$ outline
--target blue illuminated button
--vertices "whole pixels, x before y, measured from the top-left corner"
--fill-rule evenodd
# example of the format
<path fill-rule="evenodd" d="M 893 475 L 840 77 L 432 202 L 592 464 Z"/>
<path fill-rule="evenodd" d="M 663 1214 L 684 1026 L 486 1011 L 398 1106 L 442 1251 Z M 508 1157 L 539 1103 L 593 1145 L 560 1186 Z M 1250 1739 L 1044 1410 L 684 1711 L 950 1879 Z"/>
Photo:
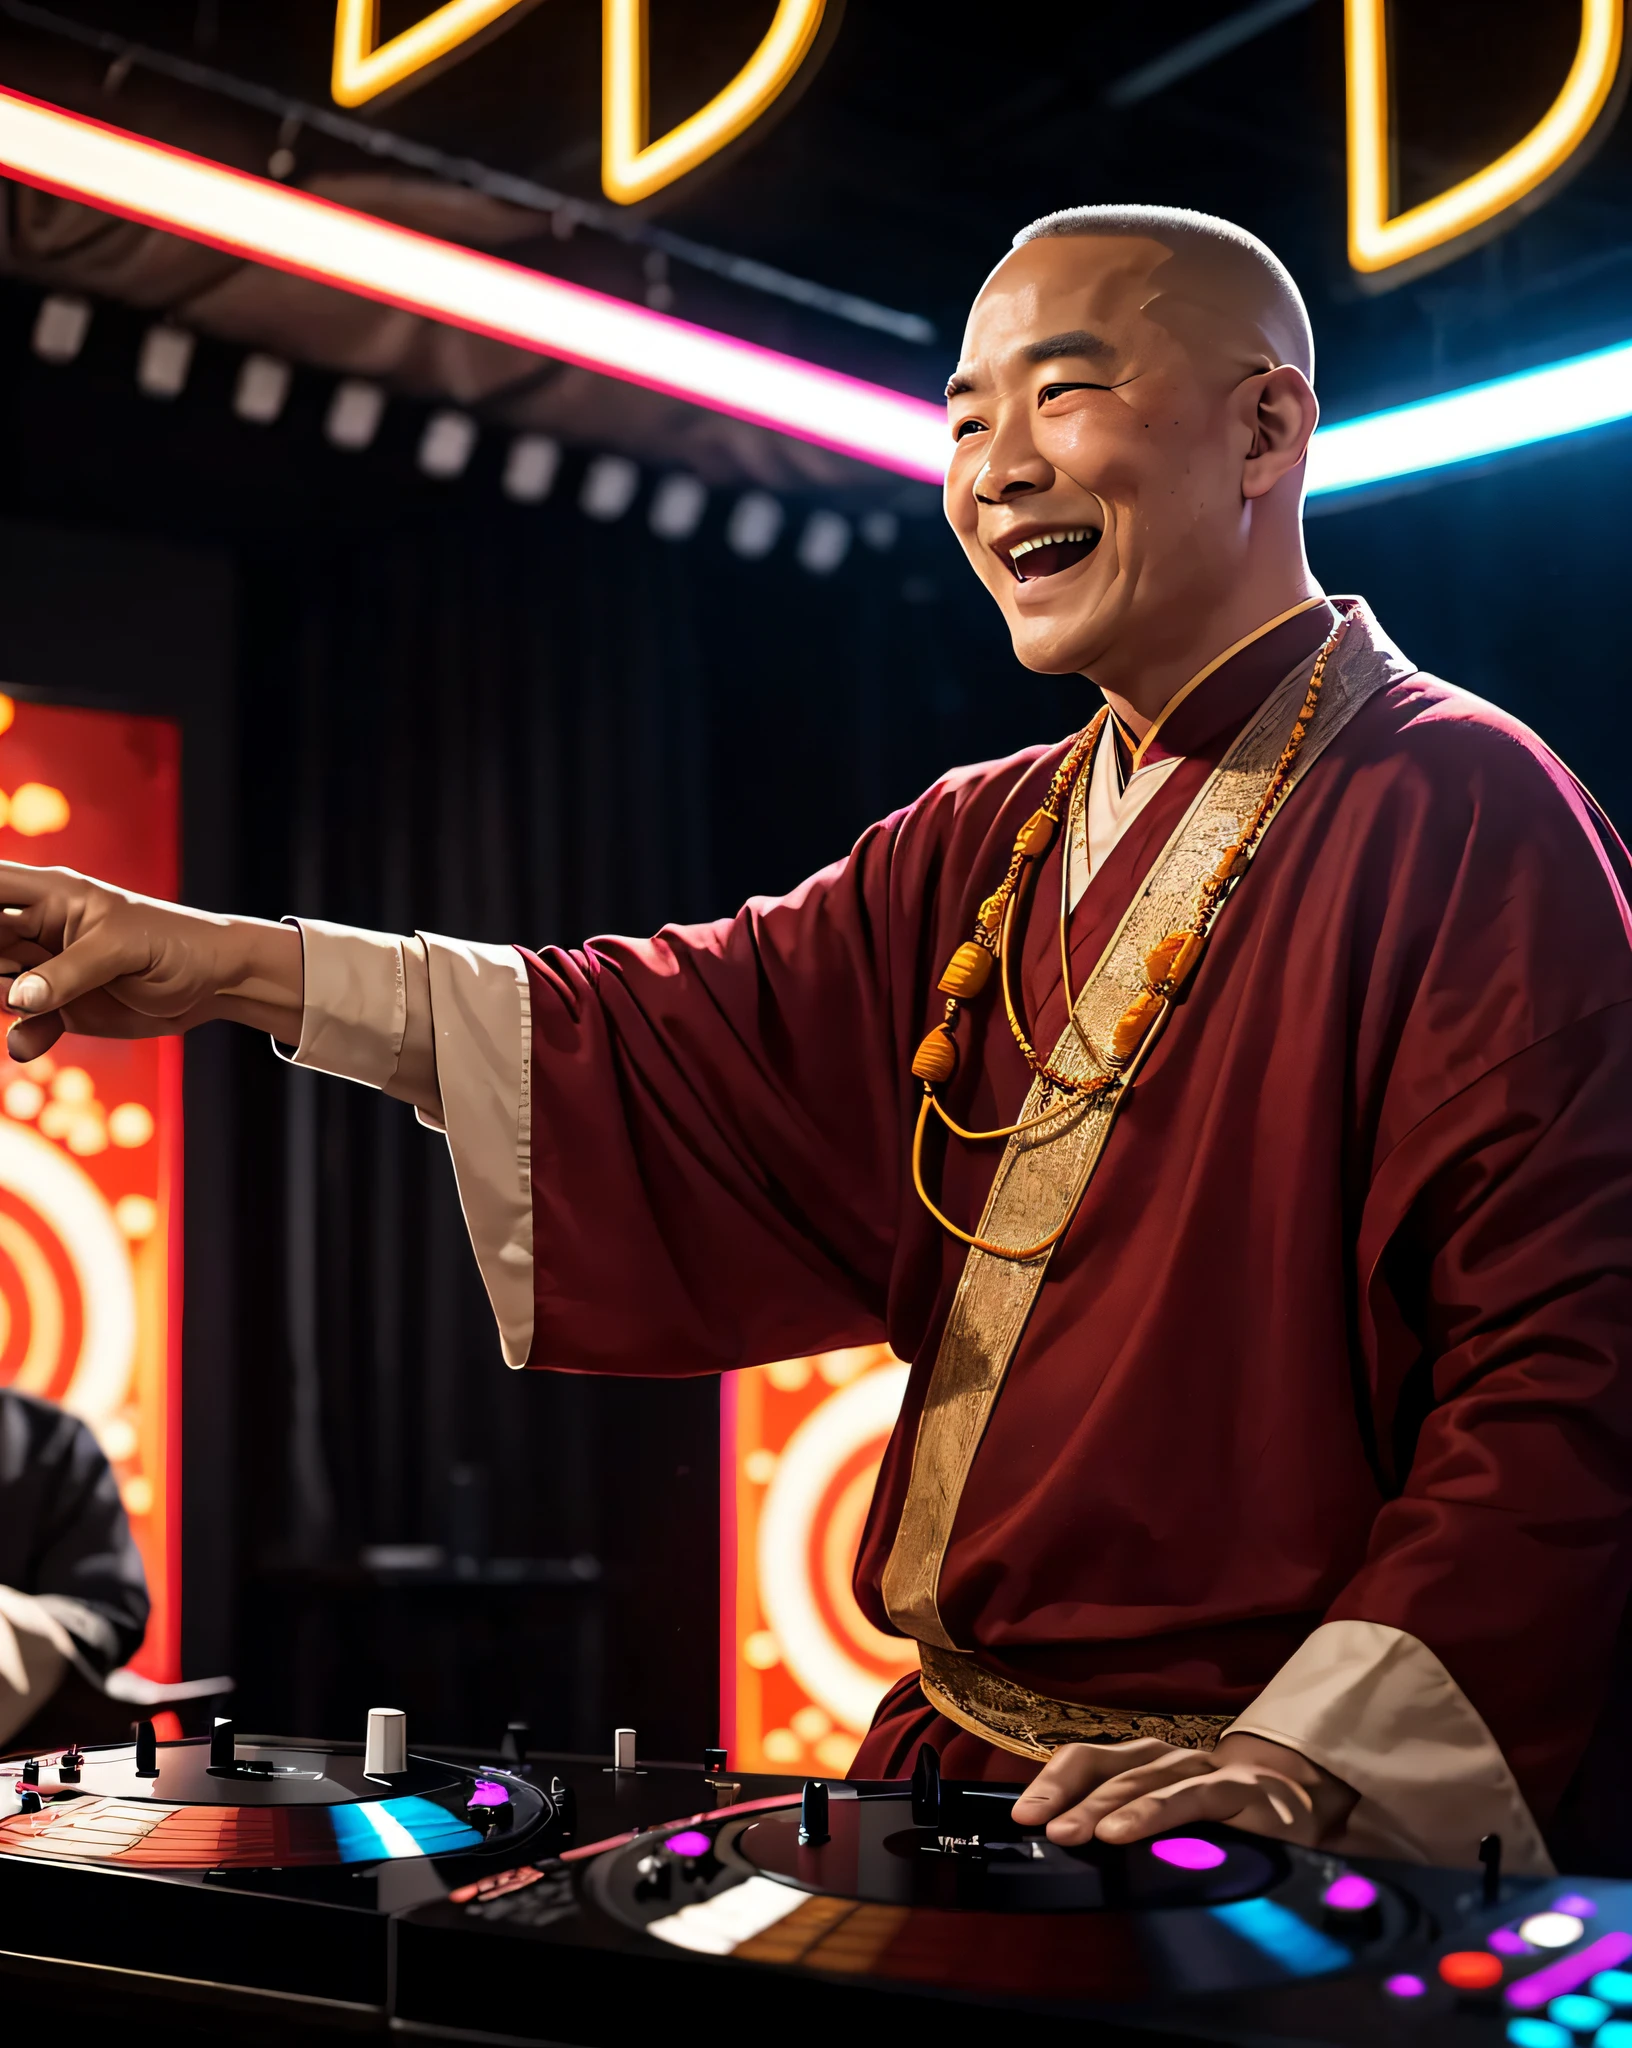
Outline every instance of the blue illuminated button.
<path fill-rule="evenodd" d="M 1620 1970 L 1606 1970 L 1593 1977 L 1588 1988 L 1593 1995 L 1614 2006 L 1632 2005 L 1632 1973 Z"/>
<path fill-rule="evenodd" d="M 1632 2048 L 1632 2022 L 1621 2020 L 1612 2020 L 1602 2025 L 1594 2039 L 1596 2048 Z"/>
<path fill-rule="evenodd" d="M 1549 2020 L 1525 2016 L 1509 2021 L 1506 2032 L 1506 2038 L 1513 2048 L 1575 2048 L 1573 2037 L 1568 2030 Z"/>
<path fill-rule="evenodd" d="M 1580 1994 L 1566 1994 L 1553 1999 L 1547 2007 L 1548 2017 L 1562 2026 L 1578 2032 L 1590 2032 L 1610 2017 L 1610 2007 L 1600 1999 Z"/>

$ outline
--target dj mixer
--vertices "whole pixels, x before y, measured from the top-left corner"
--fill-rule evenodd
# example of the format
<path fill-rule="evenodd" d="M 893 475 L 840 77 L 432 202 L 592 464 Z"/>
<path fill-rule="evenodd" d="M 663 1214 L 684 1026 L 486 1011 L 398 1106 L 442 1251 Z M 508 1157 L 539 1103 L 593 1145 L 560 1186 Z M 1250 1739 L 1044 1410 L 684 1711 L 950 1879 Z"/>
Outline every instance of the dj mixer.
<path fill-rule="evenodd" d="M 1062 1848 L 1009 1818 L 1016 1787 L 942 1782 L 931 1750 L 910 1783 L 847 1784 L 727 1778 L 721 1751 L 697 1769 L 637 1763 L 627 1730 L 609 1759 L 519 1756 L 493 1766 L 409 1754 L 401 1716 L 378 1711 L 358 1747 L 238 1739 L 226 1721 L 203 1740 L 157 1745 L 146 1727 L 131 1744 L 15 1760 L 0 1770 L 0 1993 L 10 2014 L 118 2016 L 123 2039 L 285 2040 L 345 2035 L 446 2042 L 620 2044 L 656 2028 L 752 2029 L 779 2045 L 832 2040 L 837 2031 L 931 2024 L 939 2041 L 988 2041 L 994 2025 L 1068 2023 L 1083 2044 L 1230 2043 L 1472 2048 L 1632 2048 L 1632 1882 L 1502 1877 L 1494 1845 L 1483 1870 L 1444 1872 L 1337 1857 L 1210 1826 L 1125 1847 Z"/>

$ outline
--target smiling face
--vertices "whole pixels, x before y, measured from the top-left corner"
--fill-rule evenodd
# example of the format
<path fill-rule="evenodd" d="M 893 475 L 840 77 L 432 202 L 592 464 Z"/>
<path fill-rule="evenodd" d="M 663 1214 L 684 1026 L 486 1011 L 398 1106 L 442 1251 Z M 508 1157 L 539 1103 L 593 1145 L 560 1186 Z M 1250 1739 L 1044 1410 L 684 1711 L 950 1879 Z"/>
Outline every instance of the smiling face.
<path fill-rule="evenodd" d="M 1044 673 L 1086 672 L 1113 689 L 1128 672 L 1186 662 L 1195 641 L 1254 603 L 1254 502 L 1301 465 L 1302 444 L 1270 477 L 1250 473 L 1263 448 L 1261 418 L 1269 375 L 1309 393 L 1300 369 L 1276 369 L 1294 358 L 1251 302 L 1257 289 L 1235 253 L 1137 233 L 1042 236 L 1016 249 L 994 271 L 974 304 L 947 400 L 953 447 L 945 494 L 947 516 L 972 564 L 1003 610 L 1019 660 Z M 1302 476 L 1291 476 L 1291 527 L 1299 565 L 1296 499 Z"/>

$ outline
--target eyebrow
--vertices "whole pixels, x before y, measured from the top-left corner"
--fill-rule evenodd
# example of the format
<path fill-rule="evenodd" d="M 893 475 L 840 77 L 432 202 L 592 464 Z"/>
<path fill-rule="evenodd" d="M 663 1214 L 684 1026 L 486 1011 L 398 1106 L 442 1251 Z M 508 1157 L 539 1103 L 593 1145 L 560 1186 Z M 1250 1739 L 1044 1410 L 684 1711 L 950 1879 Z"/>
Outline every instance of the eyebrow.
<path fill-rule="evenodd" d="M 1114 345 L 1104 338 L 1087 330 L 1078 329 L 1062 332 L 1026 345 L 1021 351 L 1022 360 L 1033 365 L 1069 358 L 1099 360 L 1115 353 Z M 977 383 L 973 371 L 959 369 L 953 374 L 946 387 L 945 395 L 948 400 L 974 389 Z"/>

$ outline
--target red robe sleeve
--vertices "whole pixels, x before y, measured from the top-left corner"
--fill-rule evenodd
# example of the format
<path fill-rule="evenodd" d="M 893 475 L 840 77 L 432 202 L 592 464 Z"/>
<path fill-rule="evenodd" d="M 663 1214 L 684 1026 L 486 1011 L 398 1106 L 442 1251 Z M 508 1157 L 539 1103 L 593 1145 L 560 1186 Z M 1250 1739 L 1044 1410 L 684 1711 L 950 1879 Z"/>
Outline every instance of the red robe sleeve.
<path fill-rule="evenodd" d="M 1632 1579 L 1632 1377 L 1625 1360 L 1632 1315 L 1632 1004 L 1621 1002 L 1559 1030 L 1487 1072 L 1412 1128 L 1384 1161 L 1367 1201 L 1368 1220 L 1403 1214 L 1385 1245 L 1360 1239 L 1373 1368 L 1386 1383 L 1390 1439 L 1375 1448 L 1400 1489 L 1377 1515 L 1365 1561 L 1325 1617 L 1383 1622 L 1428 1643 L 1490 1727 L 1535 1813 L 1553 1810 L 1598 1715 Z"/>

